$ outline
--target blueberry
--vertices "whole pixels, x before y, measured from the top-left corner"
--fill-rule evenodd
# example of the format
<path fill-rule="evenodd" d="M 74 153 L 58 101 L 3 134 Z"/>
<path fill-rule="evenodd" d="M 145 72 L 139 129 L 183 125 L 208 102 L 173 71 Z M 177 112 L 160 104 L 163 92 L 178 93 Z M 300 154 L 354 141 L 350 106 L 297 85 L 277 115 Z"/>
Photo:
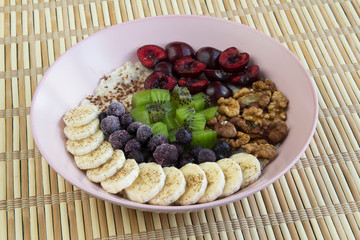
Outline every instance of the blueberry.
<path fill-rule="evenodd" d="M 126 144 L 124 149 L 126 153 L 130 152 L 134 150 L 138 150 L 141 151 L 141 145 L 139 141 L 135 139 L 130 139 L 132 140 L 129 140 Z"/>
<path fill-rule="evenodd" d="M 178 154 L 179 157 L 183 155 L 184 149 L 182 144 L 178 142 L 173 142 L 175 143 L 171 143 L 177 148 Z"/>
<path fill-rule="evenodd" d="M 118 102 L 115 102 L 111 103 L 108 107 L 107 111 L 108 115 L 113 115 L 119 117 L 124 114 L 125 114 L 125 108 L 122 103 Z"/>
<path fill-rule="evenodd" d="M 153 156 L 151 155 L 150 154 L 146 160 L 146 162 L 156 162 Z"/>
<path fill-rule="evenodd" d="M 138 122 L 134 122 L 132 123 L 128 126 L 126 130 L 127 130 L 128 133 L 132 135 L 136 135 L 137 131 L 140 126 L 142 126 L 142 123 Z"/>
<path fill-rule="evenodd" d="M 105 112 L 101 112 L 98 116 L 99 121 L 101 122 L 103 119 L 107 117 L 107 113 Z"/>
<path fill-rule="evenodd" d="M 189 163 L 194 163 L 195 160 L 194 157 L 190 156 L 185 157 L 184 155 L 183 157 L 181 157 L 178 163 L 178 166 L 176 167 L 180 168 Z"/>
<path fill-rule="evenodd" d="M 186 145 L 191 143 L 192 139 L 192 135 L 191 132 L 185 129 L 182 129 L 178 130 L 175 136 L 175 137 L 177 141 L 178 142 L 182 144 L 186 144 Z"/>
<path fill-rule="evenodd" d="M 232 153 L 232 149 L 231 147 L 227 142 L 223 141 L 217 141 L 213 147 L 212 149 L 214 152 L 216 156 L 217 160 L 230 157 Z"/>
<path fill-rule="evenodd" d="M 118 117 L 114 116 L 106 116 L 101 122 L 100 127 L 104 134 L 110 135 L 111 134 L 116 131 L 120 130 L 120 122 Z"/>
<path fill-rule="evenodd" d="M 178 154 L 177 150 L 175 146 L 167 143 L 163 144 L 162 144 L 156 148 L 153 154 L 153 156 L 156 162 L 157 163 L 164 167 L 169 166 L 175 165 L 178 159 Z"/>
<path fill-rule="evenodd" d="M 133 159 L 138 163 L 143 163 L 145 160 L 143 155 L 141 151 L 138 150 L 134 150 L 130 152 L 127 157 L 129 159 Z"/>
<path fill-rule="evenodd" d="M 140 143 L 145 144 L 149 141 L 152 135 L 152 131 L 151 127 L 150 127 L 146 125 L 143 125 L 139 127 L 136 134 L 136 138 L 138 139 Z"/>
<path fill-rule="evenodd" d="M 198 155 L 197 161 L 200 165 L 200 163 L 209 162 L 215 162 L 216 160 L 216 156 L 214 152 L 212 150 L 204 148 L 204 149 L 201 150 Z"/>
<path fill-rule="evenodd" d="M 168 143 L 168 140 L 166 136 L 162 134 L 158 134 L 160 135 L 155 135 L 155 136 L 151 138 L 147 145 L 148 150 L 151 152 L 155 151 L 156 147 L 164 143 Z"/>
<path fill-rule="evenodd" d="M 131 137 L 128 133 L 127 131 L 123 130 L 118 130 L 110 135 L 109 140 L 109 141 L 113 147 L 113 148 L 118 149 L 122 149 L 124 148 L 126 143 L 131 139 Z"/>
<path fill-rule="evenodd" d="M 192 147 L 189 152 L 189 155 L 195 158 L 196 160 L 197 158 L 199 153 L 203 148 L 203 147 L 196 145 Z"/>
<path fill-rule="evenodd" d="M 120 120 L 121 126 L 123 129 L 127 129 L 128 126 L 132 123 L 133 123 L 133 119 L 130 114 L 124 114 L 120 116 Z"/>

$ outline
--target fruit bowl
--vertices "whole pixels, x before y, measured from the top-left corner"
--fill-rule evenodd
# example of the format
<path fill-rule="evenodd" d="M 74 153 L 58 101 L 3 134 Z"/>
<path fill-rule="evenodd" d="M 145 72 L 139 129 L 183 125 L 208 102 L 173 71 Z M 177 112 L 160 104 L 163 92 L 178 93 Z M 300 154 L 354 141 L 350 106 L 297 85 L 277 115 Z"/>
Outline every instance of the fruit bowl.
<path fill-rule="evenodd" d="M 318 109 L 316 92 L 312 81 L 307 71 L 293 54 L 278 42 L 263 33 L 241 24 L 217 18 L 198 16 L 162 16 L 142 19 L 129 22 L 110 27 L 91 36 L 77 44 L 66 52 L 51 66 L 43 77 L 34 94 L 30 113 L 32 130 L 35 141 L 41 153 L 52 168 L 66 180 L 79 188 L 96 197 L 130 208 L 155 212 L 186 212 L 223 205 L 246 197 L 264 188 L 275 181 L 289 170 L 297 161 L 308 145 L 314 133 L 317 119 Z M 289 100 L 288 118 L 287 122 L 289 129 L 288 136 L 278 149 L 278 156 L 265 167 L 259 179 L 254 183 L 232 195 L 212 202 L 187 206 L 158 206 L 133 202 L 116 195 L 105 192 L 100 186 L 88 180 L 84 172 L 79 169 L 74 162 L 73 156 L 66 151 L 65 144 L 66 140 L 63 131 L 65 125 L 62 119 L 65 112 L 78 105 L 83 98 L 92 93 L 97 86 L 101 77 L 106 73 L 110 72 L 128 61 L 137 62 L 136 50 L 146 44 L 154 44 L 163 46 L 172 41 L 180 41 L 187 42 L 196 49 L 205 46 L 211 46 L 221 50 L 230 46 L 234 46 L 249 53 L 253 62 L 260 66 L 263 76 L 270 79 L 276 84 L 277 88 L 285 94 Z"/>

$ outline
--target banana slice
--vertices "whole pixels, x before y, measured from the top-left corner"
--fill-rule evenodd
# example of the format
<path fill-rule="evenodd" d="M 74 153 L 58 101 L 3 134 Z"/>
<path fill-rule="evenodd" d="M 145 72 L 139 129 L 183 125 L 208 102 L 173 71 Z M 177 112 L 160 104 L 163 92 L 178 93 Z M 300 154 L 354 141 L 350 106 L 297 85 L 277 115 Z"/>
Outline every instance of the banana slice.
<path fill-rule="evenodd" d="M 89 137 L 93 135 L 99 130 L 100 122 L 98 118 L 97 118 L 85 125 L 78 127 L 73 127 L 67 126 L 64 128 L 64 132 L 67 138 L 71 140 L 80 140 Z"/>
<path fill-rule="evenodd" d="M 157 205 L 168 205 L 176 201 L 185 191 L 186 183 L 185 178 L 182 172 L 178 169 L 174 167 L 164 167 L 163 170 L 166 176 L 165 184 L 162 190 L 153 198 L 149 201 L 150 204 Z"/>
<path fill-rule="evenodd" d="M 128 187 L 124 189 L 126 194 L 129 199 L 136 202 L 143 203 L 147 202 L 154 197 L 161 191 L 164 186 L 166 177 L 161 165 L 153 162 L 143 163 L 139 164 L 140 171 L 139 175 L 133 183 Z"/>
<path fill-rule="evenodd" d="M 132 184 L 138 176 L 140 171 L 139 167 L 137 163 L 134 159 L 126 159 L 124 163 L 123 167 L 119 170 L 112 176 L 103 181 L 101 181 L 101 185 L 104 189 L 106 191 L 114 194 L 118 193 L 124 189 Z"/>
<path fill-rule="evenodd" d="M 202 170 L 205 172 L 208 184 L 204 195 L 200 199 L 197 203 L 203 203 L 212 201 L 218 198 L 223 192 L 223 190 L 225 186 L 225 177 L 223 172 L 217 163 L 213 162 L 205 162 L 198 165 L 202 168 Z"/>
<path fill-rule="evenodd" d="M 113 154 L 113 149 L 110 143 L 105 141 L 104 141 L 98 148 L 91 152 L 87 154 L 83 155 L 74 155 L 74 159 L 77 166 L 81 169 L 89 169 L 96 168 L 100 166 L 109 160 Z"/>
<path fill-rule="evenodd" d="M 242 188 L 246 187 L 247 186 L 256 181 L 259 177 L 261 173 L 261 165 L 259 161 L 256 157 L 251 154 L 245 153 L 239 153 L 231 156 L 230 159 L 233 159 L 236 163 L 240 165 L 241 171 L 242 169 L 243 181 L 241 187 Z"/>
<path fill-rule="evenodd" d="M 186 185 L 185 192 L 175 203 L 179 205 L 188 205 L 193 204 L 199 201 L 199 200 L 204 194 L 206 190 L 207 186 L 207 181 L 205 172 L 196 164 L 189 163 L 184 166 L 180 169 L 182 172 L 184 176 L 186 181 Z"/>
<path fill-rule="evenodd" d="M 100 146 L 100 145 L 104 140 L 105 136 L 101 130 L 98 130 L 95 134 L 90 137 L 84 139 L 78 140 L 67 140 L 66 145 L 67 150 L 74 155 L 84 155 L 89 153 L 93 151 Z"/>
<path fill-rule="evenodd" d="M 242 174 L 240 166 L 233 160 L 229 158 L 226 158 L 219 160 L 216 162 L 220 167 L 224 174 L 225 178 L 225 187 L 224 187 L 222 195 L 219 197 L 225 197 L 230 195 L 234 193 L 239 190 L 242 183 Z"/>
<path fill-rule="evenodd" d="M 86 170 L 86 174 L 89 179 L 94 182 L 100 182 L 112 176 L 120 169 L 121 169 L 125 161 L 125 156 L 122 150 L 115 150 L 110 159 L 105 163 L 99 167 L 92 169 Z"/>
<path fill-rule="evenodd" d="M 84 106 L 79 106 L 72 109 L 65 113 L 65 114 L 63 118 L 64 121 L 67 126 L 75 127 L 79 127 L 85 125 L 89 123 L 98 117 L 98 115 L 100 112 L 96 106 L 94 105 L 82 105 Z"/>

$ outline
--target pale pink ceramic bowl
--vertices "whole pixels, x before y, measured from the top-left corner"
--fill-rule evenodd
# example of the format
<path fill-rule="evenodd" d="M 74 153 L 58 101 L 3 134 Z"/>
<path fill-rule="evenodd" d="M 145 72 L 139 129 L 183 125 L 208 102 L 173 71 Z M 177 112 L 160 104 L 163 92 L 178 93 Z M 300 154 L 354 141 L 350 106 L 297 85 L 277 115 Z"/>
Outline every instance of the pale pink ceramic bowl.
<path fill-rule="evenodd" d="M 164 16 L 141 19 L 110 27 L 91 36 L 77 44 L 61 56 L 46 72 L 37 88 L 33 98 L 31 109 L 31 125 L 35 141 L 41 153 L 53 169 L 72 184 L 94 196 L 130 208 L 156 212 L 180 212 L 191 211 L 223 205 L 246 197 L 266 187 L 288 171 L 297 161 L 308 145 L 314 133 L 318 111 L 317 98 L 314 85 L 308 73 L 296 57 L 278 42 L 263 33 L 241 24 L 226 20 L 215 18 L 199 16 Z M 65 138 L 63 132 L 64 124 L 61 118 L 65 112 L 78 105 L 82 99 L 93 92 L 102 76 L 120 66 L 127 61 L 137 61 L 136 50 L 144 44 L 155 44 L 163 46 L 172 41 L 183 41 L 192 45 L 195 50 L 205 46 L 210 46 L 223 50 L 231 46 L 235 46 L 242 51 L 248 52 L 253 62 L 260 66 L 262 74 L 275 82 L 277 86 L 289 99 L 288 120 L 289 134 L 278 150 L 279 156 L 266 166 L 258 180 L 246 188 L 228 197 L 208 203 L 188 206 L 159 206 L 136 203 L 106 192 L 98 185 L 91 182 L 87 179 L 83 171 L 77 168 L 71 155 L 65 149 Z"/>

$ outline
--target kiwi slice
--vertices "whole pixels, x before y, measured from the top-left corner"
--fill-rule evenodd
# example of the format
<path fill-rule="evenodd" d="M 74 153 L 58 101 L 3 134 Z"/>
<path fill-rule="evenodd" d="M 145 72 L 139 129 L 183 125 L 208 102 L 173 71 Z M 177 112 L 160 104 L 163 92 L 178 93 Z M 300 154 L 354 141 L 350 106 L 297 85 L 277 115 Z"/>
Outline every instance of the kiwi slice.
<path fill-rule="evenodd" d="M 175 117 L 167 115 L 166 113 L 165 116 L 165 117 L 161 119 L 161 123 L 162 122 L 167 125 L 168 129 L 178 128 L 176 127 L 178 127 L 178 123 L 176 121 Z"/>
<path fill-rule="evenodd" d="M 171 99 L 171 101 L 175 103 L 178 107 L 182 107 L 192 105 L 193 101 L 193 98 L 191 94 L 187 88 L 185 87 L 179 87 L 177 84 L 174 89 L 172 91 L 170 95 Z"/>
<path fill-rule="evenodd" d="M 192 105 L 195 109 L 197 113 L 198 112 L 210 106 L 210 97 L 202 92 L 193 95 L 193 101 Z"/>
<path fill-rule="evenodd" d="M 197 145 L 202 147 L 211 149 L 215 143 L 217 139 L 217 132 L 212 130 L 198 130 L 200 131 L 196 131 L 192 132 L 193 139 L 190 145 L 192 146 Z"/>
<path fill-rule="evenodd" d="M 190 106 L 186 106 L 188 107 L 184 107 L 176 109 L 176 114 L 175 116 L 177 121 L 179 125 L 183 125 L 185 119 L 189 116 L 195 113 L 195 111 L 194 107 Z"/>
<path fill-rule="evenodd" d="M 204 130 L 206 122 L 206 120 L 203 114 L 199 113 L 194 113 L 196 114 L 190 115 L 185 119 L 184 123 L 184 127 L 192 132 L 195 131 L 200 130 Z"/>
<path fill-rule="evenodd" d="M 149 113 L 151 122 L 153 122 L 154 123 L 159 121 L 164 117 L 166 112 L 165 111 L 163 107 L 162 107 L 160 103 L 151 103 L 146 105 L 147 110 Z"/>
<path fill-rule="evenodd" d="M 151 124 L 150 127 L 152 128 L 153 136 L 161 134 L 166 135 L 164 136 L 168 137 L 168 129 L 166 124 L 162 122 L 156 122 L 158 123 Z"/>
<path fill-rule="evenodd" d="M 216 115 L 218 108 L 218 106 L 213 107 L 209 108 L 208 108 L 201 111 L 199 113 L 203 114 L 207 122 L 208 121 L 212 118 L 212 117 Z"/>
<path fill-rule="evenodd" d="M 132 108 L 135 108 L 142 105 L 145 105 L 152 102 L 151 97 L 150 90 L 146 90 L 139 92 L 135 93 L 132 97 Z"/>
<path fill-rule="evenodd" d="M 165 111 L 167 116 L 175 117 L 177 106 L 174 102 L 165 102 L 161 104 L 161 105 Z"/>
<path fill-rule="evenodd" d="M 151 100 L 154 103 L 161 103 L 170 101 L 170 94 L 169 90 L 163 89 L 157 89 L 155 88 L 150 90 Z"/>
<path fill-rule="evenodd" d="M 131 115 L 134 121 L 144 123 L 142 124 L 150 125 L 151 121 L 150 122 L 150 117 L 146 107 L 146 105 L 141 105 L 134 108 L 130 111 L 130 115 Z"/>

